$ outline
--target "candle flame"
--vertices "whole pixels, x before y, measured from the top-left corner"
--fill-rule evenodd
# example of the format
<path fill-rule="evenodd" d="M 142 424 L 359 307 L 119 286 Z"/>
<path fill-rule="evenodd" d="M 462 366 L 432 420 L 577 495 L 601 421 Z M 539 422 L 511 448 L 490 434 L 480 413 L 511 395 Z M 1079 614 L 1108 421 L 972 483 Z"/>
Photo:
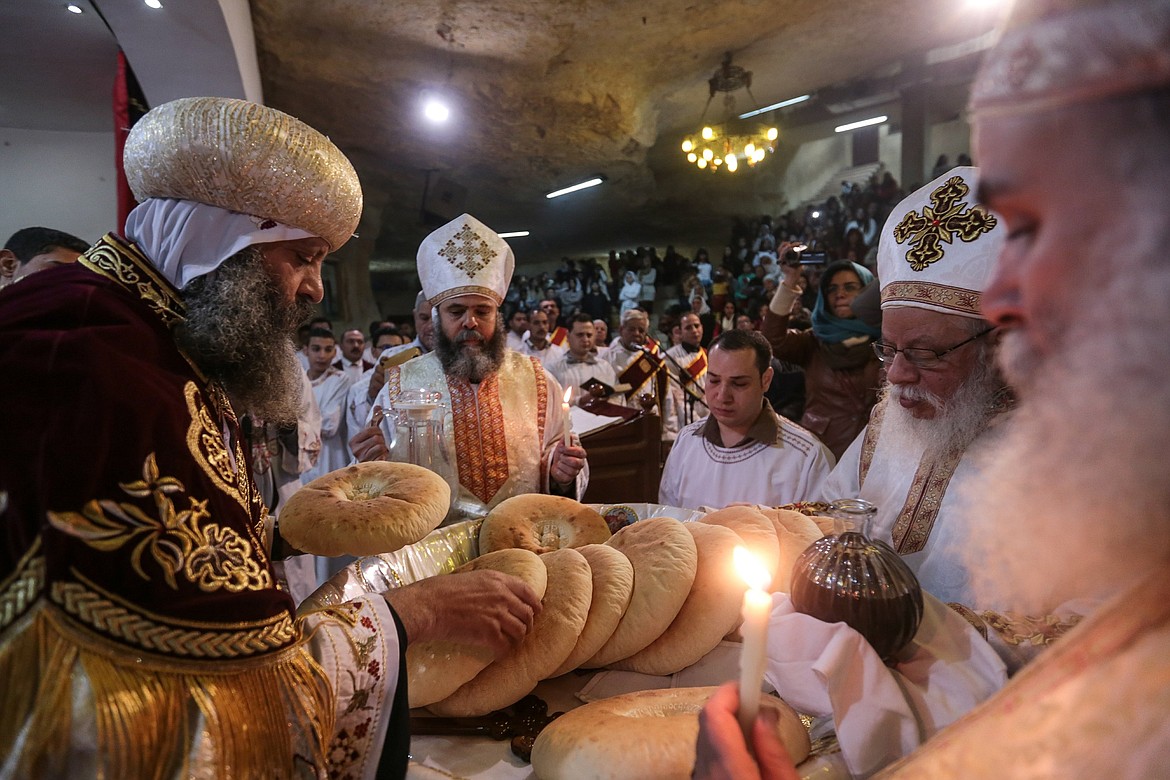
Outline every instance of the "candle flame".
<path fill-rule="evenodd" d="M 747 583 L 750 588 L 763 591 L 770 585 L 771 577 L 766 568 L 758 559 L 744 547 L 738 545 L 734 548 L 733 557 L 735 566 L 740 577 Z"/>
<path fill-rule="evenodd" d="M 567 387 L 564 394 L 563 398 L 563 402 L 567 405 L 570 401 L 572 391 L 572 387 Z"/>

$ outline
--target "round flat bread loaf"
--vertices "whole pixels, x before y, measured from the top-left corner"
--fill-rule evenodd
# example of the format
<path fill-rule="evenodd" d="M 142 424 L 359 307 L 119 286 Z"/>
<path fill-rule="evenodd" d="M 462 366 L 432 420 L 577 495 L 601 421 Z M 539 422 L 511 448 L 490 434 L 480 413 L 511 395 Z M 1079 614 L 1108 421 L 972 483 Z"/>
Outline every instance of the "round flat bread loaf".
<path fill-rule="evenodd" d="M 806 516 L 799 512 L 780 508 L 760 508 L 761 513 L 770 519 L 777 534 L 780 552 L 779 563 L 770 588 L 772 592 L 790 592 L 790 587 L 792 569 L 797 557 L 811 544 L 825 535 L 811 517 Z"/>
<path fill-rule="evenodd" d="M 505 500 L 491 510 L 481 525 L 479 541 L 481 554 L 495 550 L 516 547 L 530 550 L 538 554 L 567 547 L 580 547 L 587 544 L 604 543 L 612 536 L 604 518 L 594 510 L 576 501 L 565 497 L 537 494 L 522 494 Z"/>
<path fill-rule="evenodd" d="M 631 656 L 646 647 L 665 631 L 680 610 L 688 595 L 696 574 L 697 554 L 694 538 L 678 520 L 665 517 L 657 517 L 634 523 L 619 530 L 607 544 L 626 555 L 634 569 L 634 585 L 629 606 L 611 637 L 597 653 L 581 666 L 587 668 L 597 668 Z"/>
<path fill-rule="evenodd" d="M 683 524 L 684 528 L 693 535 L 698 553 L 696 575 L 688 596 L 678 614 L 668 628 L 646 648 L 625 659 L 610 664 L 610 668 L 656 675 L 668 675 L 692 665 L 717 646 L 725 634 L 735 629 L 742 620 L 742 605 L 745 583 L 735 573 L 733 550 L 743 543 L 737 534 L 725 527 L 692 522 Z"/>
<path fill-rule="evenodd" d="M 765 516 L 754 506 L 731 506 L 708 514 L 700 518 L 700 522 L 727 527 L 734 531 L 743 541 L 744 545 L 771 574 L 775 574 L 779 560 L 779 546 L 776 533 L 771 520 Z"/>
<path fill-rule="evenodd" d="M 569 711 L 552 722 L 537 736 L 530 760 L 535 774 L 543 780 L 644 780 L 649 777 L 664 780 L 684 780 L 691 777 L 695 762 L 700 710 L 714 692 L 714 687 L 644 691 L 616 696 L 593 702 Z M 800 764 L 811 752 L 808 733 L 795 712 L 787 704 L 771 696 L 762 696 L 761 707 L 778 711 L 777 733 L 794 763 Z"/>
<path fill-rule="evenodd" d="M 460 687 L 471 680 L 494 660 L 494 654 L 484 646 L 442 641 L 425 641 L 408 644 L 406 655 L 409 703 L 412 708 L 428 705 L 448 697 Z M 483 555 L 458 568 L 455 572 L 474 571 L 488 569 L 518 577 L 543 599 L 547 588 L 547 573 L 545 564 L 536 554 L 526 550 L 508 549 Z"/>
<path fill-rule="evenodd" d="M 450 506 L 450 488 L 444 480 L 432 471 L 416 465 L 372 460 L 336 470 L 311 481 L 291 496 L 280 511 L 280 532 L 285 541 L 300 551 L 330 557 L 342 555 L 365 556 L 392 552 L 419 540 L 442 522 Z"/>
<path fill-rule="evenodd" d="M 571 653 L 585 624 L 591 601 L 592 579 L 589 564 L 581 553 L 570 547 L 540 555 L 547 569 L 548 585 L 542 600 L 542 609 L 531 630 L 515 650 L 488 665 L 485 669 L 443 701 L 430 705 L 429 709 L 438 716 L 465 717 L 482 715 L 511 705 L 533 690 L 540 681 L 548 677 Z"/>
<path fill-rule="evenodd" d="M 594 655 L 611 637 L 630 603 L 634 581 L 633 566 L 623 553 L 612 547 L 601 544 L 591 544 L 576 549 L 585 557 L 590 566 L 592 577 L 592 598 L 586 622 L 575 647 L 568 658 L 549 676 L 556 677 L 575 669 Z"/>

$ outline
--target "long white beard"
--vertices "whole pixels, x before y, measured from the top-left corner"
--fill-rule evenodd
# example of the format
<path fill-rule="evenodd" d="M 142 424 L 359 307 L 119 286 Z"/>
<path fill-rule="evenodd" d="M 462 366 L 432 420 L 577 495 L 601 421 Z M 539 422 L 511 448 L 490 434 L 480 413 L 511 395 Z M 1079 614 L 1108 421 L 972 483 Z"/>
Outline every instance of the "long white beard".
<path fill-rule="evenodd" d="M 882 391 L 886 404 L 881 425 L 882 440 L 899 451 L 933 453 L 942 454 L 953 448 L 964 448 L 972 441 L 984 424 L 995 393 L 1002 384 L 995 372 L 990 355 L 976 361 L 974 370 L 949 401 L 944 402 L 939 397 L 916 386 L 902 386 L 887 384 Z M 917 419 L 897 402 L 901 396 L 928 402 L 935 410 L 935 417 L 928 419 Z"/>
<path fill-rule="evenodd" d="M 1170 287 L 1170 267 L 1151 251 L 1146 262 L 1120 263 L 1125 272 L 1113 274 L 1107 289 L 1084 290 L 1081 310 L 1063 313 L 1070 325 L 1050 359 L 1036 354 L 1015 333 L 1009 333 L 1000 348 L 1001 363 L 1023 397 L 1000 447 L 989 453 L 966 497 L 971 511 L 970 536 L 963 549 L 980 605 L 1039 615 L 1073 599 L 1105 599 L 1170 562 L 1170 480 L 1164 451 L 1170 438 L 1170 319 L 1166 316 Z"/>

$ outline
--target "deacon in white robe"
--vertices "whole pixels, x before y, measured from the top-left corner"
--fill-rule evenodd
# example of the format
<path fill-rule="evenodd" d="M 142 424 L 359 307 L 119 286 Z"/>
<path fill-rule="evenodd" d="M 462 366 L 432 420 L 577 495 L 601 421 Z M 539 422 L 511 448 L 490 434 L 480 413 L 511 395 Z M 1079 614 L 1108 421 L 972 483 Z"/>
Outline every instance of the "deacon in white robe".
<path fill-rule="evenodd" d="M 345 410 L 351 382 L 343 372 L 331 366 L 315 379 L 310 379 L 321 417 L 320 450 L 316 464 L 302 475 L 302 481 L 306 483 L 334 470 L 348 466 L 351 460 L 346 444 Z"/>

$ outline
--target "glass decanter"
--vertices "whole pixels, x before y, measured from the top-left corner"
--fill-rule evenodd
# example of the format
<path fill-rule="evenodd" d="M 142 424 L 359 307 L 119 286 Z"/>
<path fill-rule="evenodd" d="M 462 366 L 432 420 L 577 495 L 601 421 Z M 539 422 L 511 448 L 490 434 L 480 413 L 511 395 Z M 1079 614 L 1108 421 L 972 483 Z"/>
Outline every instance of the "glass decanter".
<path fill-rule="evenodd" d="M 447 410 L 438 392 L 421 389 L 404 389 L 390 401 L 388 411 L 381 424 L 390 452 L 388 460 L 419 465 L 436 473 L 450 485 L 452 504 L 458 499 L 459 493 L 457 470 L 449 455 L 444 432 L 444 423 Z"/>
<path fill-rule="evenodd" d="M 858 498 L 835 502 L 831 506 L 842 505 L 834 515 L 844 527 L 861 518 L 860 530 L 844 530 L 816 541 L 799 556 L 793 568 L 791 597 L 796 610 L 830 623 L 844 622 L 864 636 L 883 660 L 890 663 L 913 638 L 921 622 L 923 611 L 922 591 L 916 576 L 897 553 L 886 543 L 870 537 L 870 522 L 876 514 L 876 507 Z"/>

